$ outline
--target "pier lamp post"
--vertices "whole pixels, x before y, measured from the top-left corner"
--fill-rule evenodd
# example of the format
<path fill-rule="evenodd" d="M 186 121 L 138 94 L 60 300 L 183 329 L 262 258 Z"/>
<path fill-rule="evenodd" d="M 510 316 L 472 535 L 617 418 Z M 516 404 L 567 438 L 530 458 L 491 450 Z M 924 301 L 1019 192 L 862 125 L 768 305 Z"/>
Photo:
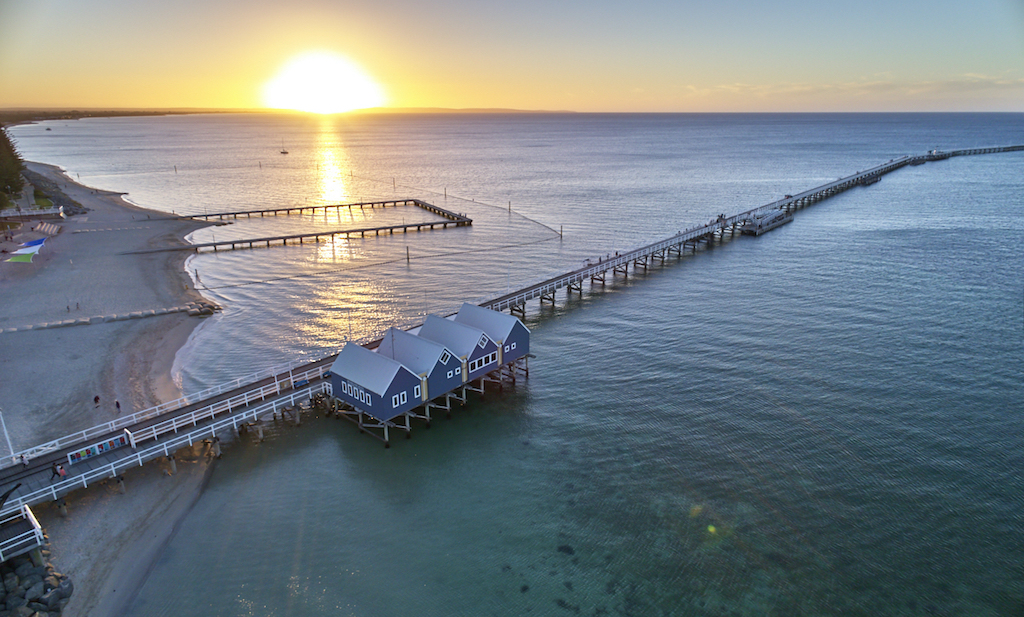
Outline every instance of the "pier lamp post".
<path fill-rule="evenodd" d="M 2 427 L 3 431 L 10 453 L 13 461 L 14 459 L 14 452 L 4 419 L 3 418 L 2 407 L 0 407 L 0 427 Z"/>

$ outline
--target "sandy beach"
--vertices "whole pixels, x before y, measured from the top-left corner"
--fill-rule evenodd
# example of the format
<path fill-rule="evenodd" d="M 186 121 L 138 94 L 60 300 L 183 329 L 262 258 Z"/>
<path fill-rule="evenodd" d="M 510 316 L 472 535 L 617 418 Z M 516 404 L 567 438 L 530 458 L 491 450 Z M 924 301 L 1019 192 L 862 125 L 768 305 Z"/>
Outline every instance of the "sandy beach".
<path fill-rule="evenodd" d="M 49 239 L 32 264 L 0 262 L 0 329 L 179 306 L 200 299 L 183 267 L 187 251 L 125 256 L 128 251 L 183 243 L 185 235 L 207 223 L 167 219 L 165 214 L 127 204 L 119 194 L 95 190 L 73 182 L 56 167 L 28 162 L 27 167 L 57 183 L 71 197 L 90 211 L 58 223 L 62 231 Z M 179 312 L 140 319 L 0 334 L 0 360 L 4 374 L 0 405 L 15 452 L 182 395 L 170 373 L 175 355 L 202 320 Z M 161 464 L 152 464 L 125 475 L 127 493 L 122 495 L 113 487 L 95 487 L 68 495 L 69 517 L 62 519 L 52 505 L 33 508 L 50 537 L 53 565 L 71 577 L 76 589 L 65 615 L 113 615 L 130 599 L 177 525 L 198 497 L 209 469 L 208 456 L 199 448 L 178 460 L 178 473 L 172 476 Z M 19 243 L 43 237 L 27 224 L 2 248 L 13 251 Z"/>

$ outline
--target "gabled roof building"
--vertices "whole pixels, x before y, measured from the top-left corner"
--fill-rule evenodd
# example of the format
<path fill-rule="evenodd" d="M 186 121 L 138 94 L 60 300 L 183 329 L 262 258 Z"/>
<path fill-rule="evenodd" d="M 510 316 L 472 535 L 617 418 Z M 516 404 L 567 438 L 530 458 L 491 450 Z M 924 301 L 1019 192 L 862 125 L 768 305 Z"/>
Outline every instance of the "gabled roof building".
<path fill-rule="evenodd" d="M 401 363 L 419 377 L 421 385 L 421 402 L 426 402 L 450 392 L 463 385 L 463 368 L 461 360 L 442 344 L 395 328 L 389 328 L 376 349 L 377 353 Z"/>
<path fill-rule="evenodd" d="M 511 363 L 529 354 L 529 342 L 530 332 L 522 322 L 516 317 L 468 303 L 464 303 L 454 318 L 455 322 L 483 330 L 496 344 L 499 350 L 498 364 L 503 365 Z"/>
<path fill-rule="evenodd" d="M 428 315 L 426 321 L 420 328 L 417 335 L 428 340 L 436 342 L 451 350 L 462 363 L 463 383 L 474 380 L 498 368 L 498 346 L 483 330 L 433 315 Z"/>
<path fill-rule="evenodd" d="M 399 362 L 354 343 L 350 342 L 345 345 L 330 369 L 333 395 L 342 401 L 382 422 L 386 422 L 422 404 L 422 383 L 420 377 Z"/>

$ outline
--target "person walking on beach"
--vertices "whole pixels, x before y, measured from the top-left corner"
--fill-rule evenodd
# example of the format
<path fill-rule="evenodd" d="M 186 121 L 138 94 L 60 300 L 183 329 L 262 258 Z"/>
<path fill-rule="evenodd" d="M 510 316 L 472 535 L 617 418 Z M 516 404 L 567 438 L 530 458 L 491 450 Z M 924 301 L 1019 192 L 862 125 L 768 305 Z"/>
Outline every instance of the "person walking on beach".
<path fill-rule="evenodd" d="M 115 404 L 118 415 L 121 411 L 121 406 L 118 400 L 115 400 Z"/>
<path fill-rule="evenodd" d="M 95 395 L 97 396 L 94 396 L 94 401 L 95 407 L 97 407 L 98 409 L 100 399 L 99 395 Z"/>

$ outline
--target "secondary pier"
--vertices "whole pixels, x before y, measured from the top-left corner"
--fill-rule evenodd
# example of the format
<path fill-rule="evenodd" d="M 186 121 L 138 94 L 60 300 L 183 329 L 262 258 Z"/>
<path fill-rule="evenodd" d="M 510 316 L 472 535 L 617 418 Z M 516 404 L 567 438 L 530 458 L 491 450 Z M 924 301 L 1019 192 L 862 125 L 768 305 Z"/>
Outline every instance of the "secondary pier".
<path fill-rule="evenodd" d="M 126 254 L 136 254 L 175 251 L 191 251 L 195 252 L 263 248 L 310 242 L 319 243 L 322 237 L 331 241 L 340 236 L 345 238 L 387 235 L 417 231 L 462 227 L 472 225 L 472 220 L 464 215 L 447 210 L 418 199 L 399 200 L 316 206 L 301 206 L 263 209 L 174 217 L 180 219 L 221 220 L 309 213 L 313 214 L 322 210 L 326 216 L 328 210 L 400 207 L 418 207 L 447 220 L 433 221 L 352 229 L 327 230 L 307 233 L 236 239 L 136 251 Z"/>

